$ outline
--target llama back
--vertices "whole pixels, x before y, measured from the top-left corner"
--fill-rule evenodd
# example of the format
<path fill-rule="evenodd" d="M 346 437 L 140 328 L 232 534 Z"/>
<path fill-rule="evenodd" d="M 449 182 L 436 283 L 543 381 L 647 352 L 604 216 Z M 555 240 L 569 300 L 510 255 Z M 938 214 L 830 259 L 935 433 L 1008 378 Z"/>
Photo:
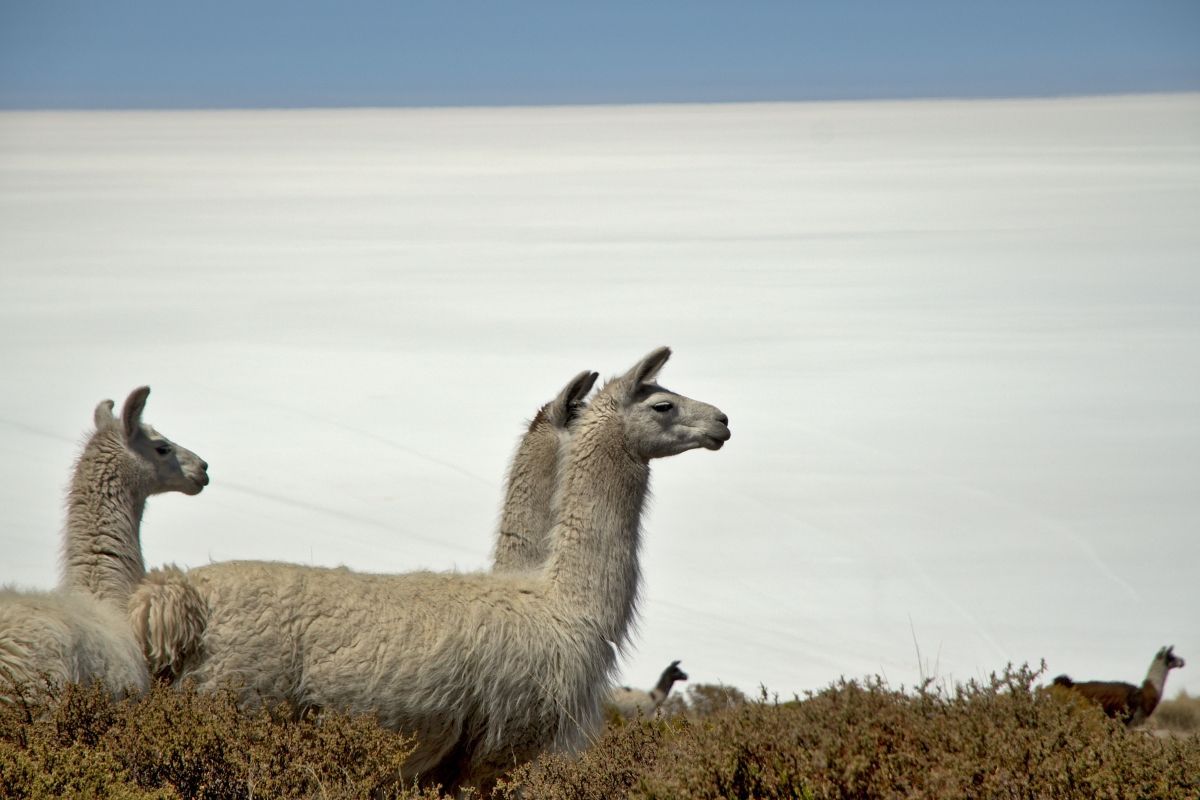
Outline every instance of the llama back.
<path fill-rule="evenodd" d="M 0 593 L 0 699 L 11 699 L 12 692 L 21 688 L 37 690 L 44 688 L 47 681 L 56 686 L 71 682 L 87 682 L 98 676 L 115 697 L 146 690 L 148 681 L 142 653 L 137 641 L 118 610 L 89 596 L 67 591 L 44 592 L 3 589 Z"/>
<path fill-rule="evenodd" d="M 640 713 L 644 716 L 649 716 L 655 712 L 656 705 L 649 692 L 627 686 L 614 689 L 607 698 L 607 705 L 613 713 L 625 718 L 634 719 Z"/>
<path fill-rule="evenodd" d="M 518 573 L 510 576 L 424 572 L 395 576 L 309 568 L 305 576 L 303 606 L 307 623 L 302 633 L 303 677 L 300 695 L 304 704 L 378 715 L 382 723 L 394 729 L 419 731 L 438 717 L 461 719 L 464 734 L 490 748 L 509 742 L 513 731 L 533 728 L 556 731 L 555 738 L 564 749 L 577 743 L 579 724 L 590 726 L 599 704 L 591 675 L 610 673 L 615 660 L 610 646 L 590 623 L 568 622 L 546 598 L 546 584 Z M 342 598 L 341 607 L 331 607 L 331 598 Z"/>
<path fill-rule="evenodd" d="M 1092 681 L 1076 682 L 1064 675 L 1055 678 L 1053 685 L 1073 692 L 1101 706 L 1105 714 L 1112 718 L 1127 719 L 1142 704 L 1143 694 L 1140 688 L 1126 682 L 1112 681 Z"/>
<path fill-rule="evenodd" d="M 488 748 L 501 748 L 517 732 L 530 731 L 530 740 L 543 742 L 552 730 L 556 749 L 575 749 L 597 725 L 600 702 L 608 689 L 587 676 L 611 674 L 615 660 L 611 647 L 591 624 L 568 624 L 545 597 L 546 584 L 530 577 L 425 572 L 383 575 L 272 562 L 227 562 L 194 569 L 187 576 L 209 605 L 202 663 L 184 673 L 205 690 L 234 686 L 244 702 L 289 701 L 302 710 L 316 707 L 376 715 L 385 727 L 416 733 L 422 744 L 407 768 L 412 772 L 430 768 L 464 735 Z"/>
<path fill-rule="evenodd" d="M 243 704 L 297 702 L 300 677 L 295 615 L 286 603 L 299 593 L 305 567 L 276 562 L 233 561 L 209 565 L 187 571 L 187 578 L 208 609 L 201 643 L 197 647 L 203 657 L 183 665 L 176 682 L 190 679 L 203 691 L 231 689 Z M 165 639 L 171 636 L 150 628 L 146 637 Z"/>

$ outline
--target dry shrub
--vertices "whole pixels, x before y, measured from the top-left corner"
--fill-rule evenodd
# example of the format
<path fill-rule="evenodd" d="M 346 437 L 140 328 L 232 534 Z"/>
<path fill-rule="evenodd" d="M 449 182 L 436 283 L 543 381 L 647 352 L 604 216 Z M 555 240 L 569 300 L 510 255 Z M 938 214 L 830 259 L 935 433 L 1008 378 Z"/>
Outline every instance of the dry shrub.
<path fill-rule="evenodd" d="M 688 687 L 685 693 L 670 695 L 664 703 L 661 709 L 663 717 L 686 716 L 693 719 L 705 717 L 740 706 L 748 701 L 746 695 L 735 687 L 718 684 L 693 684 Z"/>
<path fill-rule="evenodd" d="M 1182 691 L 1172 700 L 1165 700 L 1161 702 L 1151 717 L 1150 722 L 1154 729 L 1168 731 L 1175 735 L 1195 736 L 1200 734 L 1200 697 L 1193 697 Z"/>
<path fill-rule="evenodd" d="M 681 693 L 673 693 L 668 696 L 659 709 L 660 716 L 667 718 L 686 716 L 690 710 L 685 696 Z M 609 720 L 611 723 L 612 719 L 610 716 Z"/>
<path fill-rule="evenodd" d="M 883 680 L 842 681 L 792 702 L 751 701 L 722 689 L 690 691 L 684 715 L 612 725 L 590 749 L 576 757 L 546 756 L 512 771 L 493 794 L 500 799 L 597 800 L 604 798 L 1007 798 L 1189 798 L 1200 797 L 1200 736 L 1160 737 L 1123 729 L 1090 704 L 1063 701 L 1033 685 L 1039 674 L 1024 667 L 951 689 L 927 685 L 908 691 L 890 689 Z M 158 688 L 139 699 L 112 702 L 100 688 L 67 687 L 47 706 L 0 706 L 0 798 L 109 797 L 136 800 L 179 798 L 394 798 L 436 800 L 440 793 L 400 783 L 397 771 L 410 746 L 406 738 L 380 728 L 371 718 L 324 714 L 318 720 L 294 720 L 287 710 L 240 712 L 229 697 Z M 1195 713 L 1197 701 L 1186 697 L 1161 705 L 1158 714 Z"/>
<path fill-rule="evenodd" d="M 575 757 L 547 754 L 531 763 L 515 768 L 493 791 L 493 798 L 520 800 L 524 798 L 576 800 L 608 800 L 627 796 L 639 785 L 643 775 L 665 749 L 665 744 L 689 724 L 684 720 L 643 719 L 627 722 L 618 717 L 603 733 L 594 746 Z"/>
<path fill-rule="evenodd" d="M 243 798 L 437 798 L 440 793 L 419 791 L 400 782 L 399 768 L 412 746 L 409 739 L 379 727 L 372 718 L 327 714 L 315 720 L 293 721 L 285 709 L 240 712 L 230 696 L 156 688 L 142 698 L 113 702 L 100 686 L 67 686 L 47 705 L 37 708 L 26 705 L 0 707 L 0 798 L 94 797 L 135 798 L 201 798 L 216 800 Z"/>
<path fill-rule="evenodd" d="M 546 757 L 512 774 L 503 796 L 516 797 L 523 788 L 527 797 L 753 798 L 1189 798 L 1200 796 L 1200 739 L 1158 739 L 1110 721 L 1096 708 L 1061 702 L 1033 685 L 1039 674 L 1023 667 L 949 690 L 924 686 L 912 692 L 892 690 L 882 680 L 840 681 L 827 689 L 789 703 L 750 702 L 704 717 L 666 721 L 643 721 L 611 729 L 597 746 L 575 761 Z"/>
<path fill-rule="evenodd" d="M 672 692 L 653 715 L 662 718 L 674 718 L 681 717 L 696 718 L 703 717 L 732 708 L 747 702 L 745 694 L 735 687 L 718 684 L 693 684 L 684 691 Z M 625 724 L 625 720 L 615 706 L 610 704 L 605 707 L 604 719 L 609 726 Z"/>

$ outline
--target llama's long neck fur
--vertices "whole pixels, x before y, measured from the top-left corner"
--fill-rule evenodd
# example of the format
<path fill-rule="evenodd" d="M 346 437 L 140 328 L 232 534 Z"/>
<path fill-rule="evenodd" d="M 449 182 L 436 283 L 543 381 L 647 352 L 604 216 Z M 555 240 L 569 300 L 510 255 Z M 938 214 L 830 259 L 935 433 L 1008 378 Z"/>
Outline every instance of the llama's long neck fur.
<path fill-rule="evenodd" d="M 1153 686 L 1160 694 L 1163 690 L 1168 671 L 1166 659 L 1162 658 L 1155 658 L 1148 671 L 1144 682 Z"/>
<path fill-rule="evenodd" d="M 549 403 L 535 416 L 514 457 L 509 472 L 507 488 L 494 555 L 493 571 L 502 572 L 533 568 L 541 565 L 546 556 L 548 534 L 553 523 L 552 499 L 555 489 L 560 445 L 565 432 L 560 431 L 548 420 Z"/>
<path fill-rule="evenodd" d="M 640 517 L 648 489 L 649 465 L 626 449 L 620 411 L 614 398 L 601 394 L 576 429 L 566 453 L 556 504 L 558 514 L 552 531 L 553 551 L 544 572 L 558 597 L 571 604 L 597 625 L 602 636 L 619 646 L 625 642 L 633 618 L 639 587 Z"/>
<path fill-rule="evenodd" d="M 94 434 L 87 444 L 75 467 L 67 502 L 67 514 L 63 558 L 63 588 L 86 592 L 98 598 L 115 603 L 123 610 L 131 593 L 145 573 L 140 541 L 140 525 L 148 492 L 145 481 L 135 461 L 126 448 L 119 430 L 102 430 Z"/>
<path fill-rule="evenodd" d="M 648 693 L 656 704 L 661 704 L 669 694 L 675 680 L 669 673 L 664 672 L 655 687 Z"/>
<path fill-rule="evenodd" d="M 1143 692 L 1152 691 L 1154 695 L 1147 695 L 1150 707 L 1147 712 L 1152 711 L 1158 700 L 1162 697 L 1168 672 L 1167 659 L 1156 657 L 1150 666 L 1143 684 Z"/>

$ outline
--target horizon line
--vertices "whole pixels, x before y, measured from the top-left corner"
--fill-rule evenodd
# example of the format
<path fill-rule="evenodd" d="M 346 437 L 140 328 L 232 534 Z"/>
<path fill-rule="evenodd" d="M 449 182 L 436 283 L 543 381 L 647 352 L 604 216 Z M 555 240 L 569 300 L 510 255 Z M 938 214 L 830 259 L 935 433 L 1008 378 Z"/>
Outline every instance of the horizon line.
<path fill-rule="evenodd" d="M 379 110 L 528 109 L 614 107 L 744 105 L 780 105 L 854 103 L 965 102 L 1039 100 L 1073 100 L 1130 97 L 1200 95 L 1200 87 L 1185 89 L 1163 89 L 1139 91 L 1119 91 L 970 94 L 928 94 L 873 96 L 817 97 L 785 99 L 649 100 L 538 102 L 416 103 L 409 104 L 357 103 L 312 104 L 302 103 L 209 105 L 205 104 L 189 105 L 7 105 L 0 99 L 0 113 L 65 112 L 70 113 L 123 112 L 204 112 L 283 111 Z"/>

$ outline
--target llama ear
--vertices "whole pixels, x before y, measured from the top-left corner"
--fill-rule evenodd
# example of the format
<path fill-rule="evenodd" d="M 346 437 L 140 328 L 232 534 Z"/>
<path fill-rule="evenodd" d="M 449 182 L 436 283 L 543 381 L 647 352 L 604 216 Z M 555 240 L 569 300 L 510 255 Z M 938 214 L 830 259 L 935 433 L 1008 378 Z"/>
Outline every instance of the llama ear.
<path fill-rule="evenodd" d="M 599 373 L 592 371 L 583 371 L 574 377 L 564 390 L 565 399 L 568 404 L 579 403 L 583 401 L 591 390 L 598 377 Z"/>
<path fill-rule="evenodd" d="M 116 425 L 116 421 L 113 412 L 114 405 L 114 400 L 108 399 L 101 402 L 96 406 L 93 417 L 95 426 L 98 431 L 107 429 Z"/>
<path fill-rule="evenodd" d="M 139 430 L 142 412 L 151 389 L 147 386 L 141 386 L 132 391 L 125 402 L 121 416 L 124 433 L 127 440 L 132 440 Z"/>
<path fill-rule="evenodd" d="M 584 371 L 578 374 L 565 385 L 550 403 L 540 411 L 533 424 L 543 418 L 543 413 L 547 415 L 545 418 L 555 427 L 565 429 L 578 414 L 579 408 L 599 373 Z"/>
<path fill-rule="evenodd" d="M 623 376 L 621 380 L 627 385 L 628 391 L 633 392 L 642 384 L 653 381 L 662 367 L 670 357 L 671 353 L 670 348 L 665 346 L 655 349 L 649 353 Z"/>

